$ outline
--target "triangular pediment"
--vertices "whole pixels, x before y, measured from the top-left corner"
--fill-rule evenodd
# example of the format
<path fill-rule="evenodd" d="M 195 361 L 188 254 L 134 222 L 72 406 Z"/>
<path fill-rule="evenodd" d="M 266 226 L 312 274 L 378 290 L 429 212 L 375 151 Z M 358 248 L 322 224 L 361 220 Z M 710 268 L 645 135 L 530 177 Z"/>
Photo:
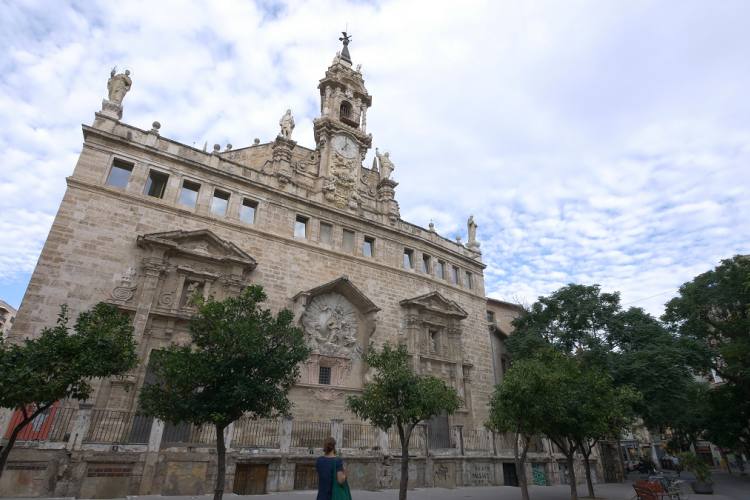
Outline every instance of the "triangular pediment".
<path fill-rule="evenodd" d="M 468 313 L 455 302 L 446 298 L 439 292 L 435 291 L 423 295 L 401 301 L 400 305 L 404 307 L 415 307 L 421 309 L 425 309 L 438 314 L 455 317 L 462 319 L 467 317 Z"/>
<path fill-rule="evenodd" d="M 376 305 L 362 292 L 351 282 L 347 276 L 343 276 L 334 280 L 309 290 L 300 292 L 292 298 L 297 303 L 300 299 L 304 299 L 305 306 L 313 298 L 320 295 L 334 292 L 339 293 L 347 298 L 361 313 L 366 314 L 377 312 L 381 309 Z"/>
<path fill-rule="evenodd" d="M 251 270 L 255 268 L 257 264 L 255 260 L 235 244 L 222 239 L 209 230 L 204 229 L 193 231 L 186 231 L 182 230 L 154 233 L 138 236 L 137 241 L 138 246 L 142 248 L 164 249 L 168 254 L 180 254 L 187 255 L 200 259 L 239 264 Z"/>

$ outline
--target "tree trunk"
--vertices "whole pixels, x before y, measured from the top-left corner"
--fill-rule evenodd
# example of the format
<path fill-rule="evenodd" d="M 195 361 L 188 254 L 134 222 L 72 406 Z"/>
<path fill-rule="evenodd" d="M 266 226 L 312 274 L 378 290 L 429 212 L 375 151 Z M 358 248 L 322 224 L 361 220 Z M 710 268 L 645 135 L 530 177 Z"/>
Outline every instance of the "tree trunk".
<path fill-rule="evenodd" d="M 519 443 L 520 432 L 515 432 L 514 453 L 517 475 L 519 482 L 519 486 L 521 489 L 522 500 L 529 500 L 529 496 L 527 479 L 525 471 L 525 461 L 528 448 L 528 440 L 524 439 L 524 444 L 523 449 L 519 455 Z"/>
<path fill-rule="evenodd" d="M 591 472 L 589 458 L 590 451 L 589 454 L 583 454 L 585 471 L 589 497 L 595 498 L 595 494 L 593 484 L 591 477 Z"/>
<path fill-rule="evenodd" d="M 21 422 L 16 425 L 11 434 L 8 443 L 4 446 L 0 452 L 0 478 L 2 476 L 7 460 L 17 438 L 21 431 L 41 413 L 51 406 L 51 405 L 44 405 L 40 407 L 32 414 L 28 415 L 25 407 L 21 408 L 25 418 Z"/>
<path fill-rule="evenodd" d="M 226 451 L 223 432 L 225 427 L 217 424 L 216 427 L 217 462 L 217 473 L 216 484 L 214 494 L 214 500 L 222 500 L 224 490 L 226 466 L 225 460 Z"/>
<path fill-rule="evenodd" d="M 574 450 L 573 450 L 566 454 L 570 487 L 571 500 L 578 500 L 577 491 L 577 481 L 574 468 Z"/>
<path fill-rule="evenodd" d="M 408 478 L 409 452 L 409 442 L 412 431 L 414 427 L 414 424 L 409 425 L 405 430 L 401 424 L 397 424 L 402 449 L 401 458 L 401 470 L 399 492 L 399 500 L 406 500 L 407 496 Z"/>

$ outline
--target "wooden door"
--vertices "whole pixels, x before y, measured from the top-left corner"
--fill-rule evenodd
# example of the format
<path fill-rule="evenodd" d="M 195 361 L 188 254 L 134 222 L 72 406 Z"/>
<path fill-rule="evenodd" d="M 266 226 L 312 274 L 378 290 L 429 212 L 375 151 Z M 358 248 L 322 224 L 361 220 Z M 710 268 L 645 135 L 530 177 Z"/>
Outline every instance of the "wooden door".
<path fill-rule="evenodd" d="M 268 464 L 246 464 L 240 463 L 236 465 L 233 493 L 240 495 L 266 494 L 266 483 L 268 471 Z"/>
<path fill-rule="evenodd" d="M 314 464 L 301 464 L 297 463 L 295 467 L 294 490 L 314 490 L 318 488 L 318 474 Z"/>

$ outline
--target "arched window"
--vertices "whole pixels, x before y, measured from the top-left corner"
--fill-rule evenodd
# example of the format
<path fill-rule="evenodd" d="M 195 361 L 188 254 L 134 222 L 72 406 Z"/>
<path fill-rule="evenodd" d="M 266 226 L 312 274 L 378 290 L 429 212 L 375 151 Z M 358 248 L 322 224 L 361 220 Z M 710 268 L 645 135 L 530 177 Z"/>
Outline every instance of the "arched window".
<path fill-rule="evenodd" d="M 345 119 L 351 119 L 352 107 L 350 103 L 346 101 L 343 101 L 340 106 L 340 118 Z"/>

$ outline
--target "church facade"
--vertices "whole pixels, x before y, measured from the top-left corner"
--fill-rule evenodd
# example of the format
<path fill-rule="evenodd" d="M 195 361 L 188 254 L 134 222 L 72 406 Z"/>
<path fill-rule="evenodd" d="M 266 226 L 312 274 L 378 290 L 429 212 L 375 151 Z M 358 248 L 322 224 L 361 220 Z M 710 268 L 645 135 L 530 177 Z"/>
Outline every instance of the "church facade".
<path fill-rule="evenodd" d="M 506 320 L 520 311 L 511 304 L 486 301 L 482 261 L 473 218 L 468 221 L 469 242 L 462 244 L 400 219 L 391 156 L 378 150 L 371 169 L 362 164 L 374 141 L 365 122 L 372 101 L 358 67 L 353 67 L 346 42 L 320 81 L 320 116 L 314 120 L 314 150 L 298 145 L 293 137 L 294 121 L 290 110 L 281 117 L 279 135 L 273 141 L 236 149 L 199 150 L 161 136 L 158 122 L 146 131 L 121 121 L 124 99 L 132 84 L 128 73 L 111 75 L 108 94 L 92 125 L 83 125 L 84 145 L 17 316 L 10 340 L 32 337 L 55 320 L 61 304 L 68 304 L 72 317 L 100 301 L 111 302 L 131 315 L 141 363 L 127 375 L 98 383 L 94 397 L 86 403 L 61 402 L 22 438 L 0 482 L 0 491 L 9 496 L 68 496 L 101 498 L 140 494 L 199 494 L 211 491 L 215 472 L 212 429 L 169 425 L 138 414 L 138 392 L 149 376 L 148 361 L 151 352 L 173 343 L 189 344 L 188 321 L 195 309 L 189 299 L 196 293 L 219 299 L 239 293 L 248 283 L 262 284 L 268 295 L 267 308 L 292 310 L 312 351 L 290 396 L 294 404 L 292 418 L 275 421 L 238 420 L 227 432 L 228 458 L 227 492 L 252 493 L 314 488 L 316 479 L 312 465 L 326 436 L 335 436 L 349 465 L 352 488 L 386 488 L 398 485 L 397 437 L 358 420 L 345 407 L 345 397 L 359 392 L 370 376 L 361 356 L 366 346 L 400 342 L 408 347 L 418 372 L 438 376 L 457 389 L 464 402 L 456 414 L 440 416 L 420 427 L 412 441 L 414 457 L 410 479 L 414 486 L 439 486 L 512 484 L 515 473 L 510 439 L 483 429 L 493 385 L 502 378 L 502 337 L 510 332 L 495 325 L 487 310 L 499 311 Z M 564 475 L 548 443 L 541 439 L 530 455 L 529 476 L 541 483 L 558 483 Z M 6 409 L 0 416 L 0 432 L 16 417 Z"/>

